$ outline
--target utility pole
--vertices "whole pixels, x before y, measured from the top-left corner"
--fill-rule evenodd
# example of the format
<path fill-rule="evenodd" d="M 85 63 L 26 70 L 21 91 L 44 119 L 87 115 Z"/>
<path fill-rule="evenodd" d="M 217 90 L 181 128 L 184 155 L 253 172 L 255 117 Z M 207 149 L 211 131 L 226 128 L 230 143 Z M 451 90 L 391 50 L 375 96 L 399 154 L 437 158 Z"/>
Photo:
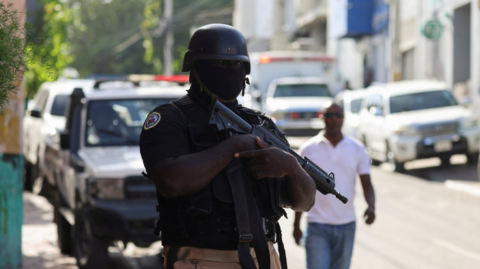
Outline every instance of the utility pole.
<path fill-rule="evenodd" d="M 174 35 L 174 31 L 172 19 L 173 11 L 173 0 L 165 0 L 165 5 L 164 18 L 166 22 L 166 30 L 164 50 L 164 75 L 173 75 L 173 69 L 172 67 L 173 57 Z"/>

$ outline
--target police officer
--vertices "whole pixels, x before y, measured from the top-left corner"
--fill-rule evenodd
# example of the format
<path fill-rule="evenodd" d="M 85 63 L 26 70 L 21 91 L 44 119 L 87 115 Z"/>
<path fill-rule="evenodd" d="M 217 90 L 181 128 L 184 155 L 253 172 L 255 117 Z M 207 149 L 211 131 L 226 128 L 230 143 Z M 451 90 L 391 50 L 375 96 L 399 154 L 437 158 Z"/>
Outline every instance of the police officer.
<path fill-rule="evenodd" d="M 243 35 L 233 27 L 221 24 L 211 24 L 200 28 L 193 34 L 184 57 L 182 72 L 190 71 L 191 87 L 185 96 L 169 104 L 157 107 L 149 115 L 145 121 L 140 139 L 140 150 L 147 173 L 157 187 L 159 219 L 156 224 L 155 233 L 161 232 L 166 268 L 197 268 L 198 264 L 213 268 L 244 268 L 251 269 L 286 268 L 285 256 L 278 219 L 285 214 L 283 207 L 290 207 L 297 211 L 307 211 L 313 206 L 315 199 L 315 185 L 312 179 L 301 167 L 293 155 L 271 146 L 252 135 L 231 135 L 216 131 L 215 126 L 208 125 L 209 107 L 213 99 L 217 99 L 234 112 L 251 124 L 265 124 L 279 135 L 284 136 L 270 119 L 259 112 L 239 106 L 236 98 L 245 89 L 246 75 L 250 73 L 250 63 Z M 273 246 L 274 241 L 279 243 L 280 259 Z"/>

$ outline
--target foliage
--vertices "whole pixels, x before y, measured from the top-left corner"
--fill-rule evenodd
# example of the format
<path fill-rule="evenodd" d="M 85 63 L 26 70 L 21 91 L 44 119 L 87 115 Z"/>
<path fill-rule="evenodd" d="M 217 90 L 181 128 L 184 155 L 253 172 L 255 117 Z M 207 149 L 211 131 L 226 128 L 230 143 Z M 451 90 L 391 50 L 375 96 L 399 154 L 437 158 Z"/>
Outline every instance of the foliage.
<path fill-rule="evenodd" d="M 74 57 L 72 56 L 69 42 L 67 41 L 68 33 L 68 28 L 72 21 L 72 13 L 66 1 L 58 0 L 40 0 L 40 4 L 44 4 L 44 16 L 40 22 L 42 31 L 39 33 L 34 31 L 38 25 L 31 25 L 27 46 L 28 64 L 28 69 L 25 74 L 27 78 L 26 88 L 28 97 L 32 97 L 43 82 L 57 80 L 64 68 L 68 66 L 73 61 Z"/>
<path fill-rule="evenodd" d="M 71 26 L 71 33 L 69 37 L 69 41 L 72 46 L 72 54 L 76 56 L 71 66 L 76 68 L 83 77 L 92 74 L 120 74 L 143 73 L 151 73 L 155 70 L 152 61 L 148 61 L 148 57 L 144 57 L 146 44 L 149 42 L 142 39 L 141 25 L 144 20 L 145 7 L 149 5 L 153 8 L 152 13 L 157 9 L 155 1 L 147 0 L 80 0 L 71 5 L 74 16 L 74 20 Z M 158 14 L 154 14 L 150 16 L 158 16 Z M 147 60 L 146 64 L 144 58 Z"/>
<path fill-rule="evenodd" d="M 159 56 L 157 53 L 154 57 L 153 38 L 160 36 L 163 29 L 158 25 L 161 23 L 160 19 L 159 14 L 161 14 L 161 0 L 149 0 L 146 4 L 144 10 L 144 15 L 145 17 L 140 26 L 142 34 L 144 40 L 143 44 L 145 48 L 144 60 L 146 64 L 153 63 L 155 73 L 160 73 L 162 68 L 161 61 Z M 163 24 L 164 28 L 168 25 Z"/>
<path fill-rule="evenodd" d="M 29 34 L 29 61 L 27 74 L 27 92 L 31 98 L 42 82 L 56 80 L 66 67 L 72 67 L 77 69 L 82 77 L 94 74 L 159 74 L 163 72 L 163 51 L 165 40 L 164 30 L 167 24 L 163 18 L 163 0 L 39 0 L 39 4 L 44 6 L 40 21 L 32 25 L 32 30 Z M 174 56 L 173 68 L 175 73 L 181 73 L 182 60 L 190 38 L 191 29 L 207 23 L 219 22 L 226 23 L 231 23 L 231 13 L 222 15 L 223 21 L 213 14 L 217 10 L 233 7 L 233 0 L 173 0 L 174 9 L 173 20 L 169 25 L 174 27 L 174 36 L 175 42 L 173 50 Z M 210 12 L 214 15 L 199 17 L 201 13 Z"/>
<path fill-rule="evenodd" d="M 25 29 L 19 22 L 18 17 L 18 11 L 14 9 L 12 4 L 6 5 L 2 2 L 0 2 L 0 112 L 4 110 L 9 101 L 10 93 L 14 92 L 16 88 L 16 83 L 22 79 L 23 73 L 26 66 L 25 54 L 25 43 L 24 39 Z"/>

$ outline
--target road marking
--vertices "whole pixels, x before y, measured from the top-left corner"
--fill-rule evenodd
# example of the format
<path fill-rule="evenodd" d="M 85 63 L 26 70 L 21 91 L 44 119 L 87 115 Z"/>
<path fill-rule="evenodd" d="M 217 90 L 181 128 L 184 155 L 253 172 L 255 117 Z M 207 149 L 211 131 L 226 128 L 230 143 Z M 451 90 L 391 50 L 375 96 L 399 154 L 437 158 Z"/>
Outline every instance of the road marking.
<path fill-rule="evenodd" d="M 477 254 L 461 248 L 459 247 L 444 241 L 440 240 L 434 240 L 433 243 L 437 245 L 441 246 L 452 251 L 464 256 L 467 257 L 471 258 L 480 262 L 480 255 Z"/>
<path fill-rule="evenodd" d="M 446 180 L 445 182 L 445 186 L 448 188 L 464 192 L 471 194 L 471 195 L 480 196 L 480 187 L 471 186 L 467 184 L 457 182 L 453 180 Z"/>

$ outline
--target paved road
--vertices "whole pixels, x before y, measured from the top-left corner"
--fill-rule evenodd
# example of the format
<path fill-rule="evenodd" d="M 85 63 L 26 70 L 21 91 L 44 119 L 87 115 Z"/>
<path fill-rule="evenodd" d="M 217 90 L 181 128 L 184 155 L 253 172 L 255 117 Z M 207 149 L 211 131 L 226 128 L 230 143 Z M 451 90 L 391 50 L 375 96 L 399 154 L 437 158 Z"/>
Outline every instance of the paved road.
<path fill-rule="evenodd" d="M 377 220 L 372 226 L 368 226 L 362 222 L 358 222 L 356 240 L 352 265 L 352 269 L 399 268 L 433 268 L 440 269 L 463 268 L 467 269 L 480 268 L 480 196 L 447 188 L 442 181 L 448 179 L 449 175 L 439 176 L 444 168 L 433 167 L 429 168 L 420 168 L 427 176 L 437 178 L 437 182 L 410 175 L 418 173 L 416 169 L 405 174 L 393 173 L 386 166 L 378 168 L 374 166 L 372 174 L 373 181 L 377 196 Z M 291 252 L 288 262 L 290 268 L 305 268 L 304 249 L 295 245 L 291 236 L 293 223 L 293 213 L 289 213 L 289 220 L 283 220 L 282 226 L 285 236 L 285 240 Z M 357 215 L 361 216 L 366 206 L 361 188 L 357 188 L 355 203 L 357 210 Z M 449 169 L 453 170 L 464 171 L 465 174 L 476 174 L 476 167 L 458 164 Z M 480 185 L 479 181 L 471 184 L 478 189 Z M 462 175 L 460 172 L 454 179 L 461 179 Z"/>
<path fill-rule="evenodd" d="M 405 174 L 393 173 L 387 165 L 372 168 L 372 177 L 377 196 L 377 221 L 370 227 L 360 221 L 357 226 L 357 233 L 352 269 L 399 268 L 480 268 L 480 192 L 459 191 L 446 187 L 445 181 L 469 187 L 466 190 L 480 189 L 476 167 L 464 164 L 465 160 L 464 156 L 454 156 L 451 167 L 438 168 L 439 160 L 433 159 L 409 163 Z M 42 197 L 24 193 L 23 253 L 24 257 L 24 268 L 76 268 L 74 258 L 60 254 L 56 245 L 56 228 L 52 221 L 52 206 Z M 112 260 L 111 268 L 160 268 L 158 260 L 159 243 L 149 248 L 141 249 L 129 244 L 123 252 L 117 247 L 109 247 Z M 282 220 L 284 239 L 288 254 L 289 268 L 305 268 L 304 249 L 294 244 L 292 236 L 293 212 L 289 212 L 289 219 Z M 358 189 L 355 201 L 358 215 L 362 215 L 365 205 L 361 189 Z"/>

